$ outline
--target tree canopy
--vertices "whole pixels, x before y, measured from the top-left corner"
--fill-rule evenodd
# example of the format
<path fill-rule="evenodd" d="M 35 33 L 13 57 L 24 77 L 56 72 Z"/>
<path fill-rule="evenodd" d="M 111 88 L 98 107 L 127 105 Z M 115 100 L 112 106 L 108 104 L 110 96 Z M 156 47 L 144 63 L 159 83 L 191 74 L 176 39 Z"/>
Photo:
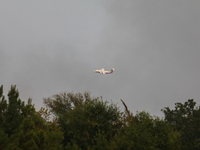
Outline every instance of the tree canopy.
<path fill-rule="evenodd" d="M 40 111 L 36 111 L 31 98 L 28 99 L 27 104 L 19 98 L 19 92 L 14 84 L 12 85 L 7 95 L 8 101 L 3 94 L 3 84 L 0 88 L 0 149 L 11 150 L 25 150 L 29 149 L 38 150 L 42 149 L 47 150 L 87 150 L 99 150 L 103 149 L 108 150 L 131 150 L 135 149 L 140 150 L 200 150 L 200 107 L 196 107 L 196 102 L 192 99 L 190 99 L 184 103 L 175 103 L 175 108 L 171 109 L 168 107 L 163 108 L 164 118 L 162 119 L 155 116 L 151 116 L 147 111 L 136 112 L 134 115 L 128 108 L 123 100 L 121 100 L 124 106 L 125 110 L 121 111 L 117 105 L 112 102 L 104 101 L 102 97 L 94 97 L 92 98 L 89 92 L 81 93 L 65 92 L 48 97 L 43 99 L 45 107 L 41 107 Z"/>
<path fill-rule="evenodd" d="M 15 86 L 11 86 L 11 88 L 8 94 L 9 103 L 8 104 L 3 95 L 3 86 L 1 86 L 0 91 L 0 111 L 1 115 L 0 128 L 0 149 L 15 150 L 15 149 L 20 150 L 35 149 L 33 150 L 39 149 L 37 150 L 44 149 L 62 149 L 62 147 L 61 143 L 63 139 L 63 134 L 60 129 L 59 126 L 55 125 L 55 123 L 48 124 L 46 120 L 40 116 L 43 115 L 39 112 L 36 112 L 33 104 L 31 99 L 28 99 L 28 104 L 24 105 L 26 103 L 19 98 L 19 93 Z"/>
<path fill-rule="evenodd" d="M 196 104 L 197 103 L 192 100 L 194 99 L 189 99 L 189 100 L 184 103 L 185 104 L 179 103 L 175 103 L 175 108 L 176 109 L 172 110 L 168 107 L 166 107 L 163 109 L 162 110 L 164 113 L 165 117 L 165 121 L 175 128 L 173 129 L 176 130 L 181 134 L 181 149 L 186 150 L 190 150 L 200 149 L 200 107 L 195 107 Z"/>

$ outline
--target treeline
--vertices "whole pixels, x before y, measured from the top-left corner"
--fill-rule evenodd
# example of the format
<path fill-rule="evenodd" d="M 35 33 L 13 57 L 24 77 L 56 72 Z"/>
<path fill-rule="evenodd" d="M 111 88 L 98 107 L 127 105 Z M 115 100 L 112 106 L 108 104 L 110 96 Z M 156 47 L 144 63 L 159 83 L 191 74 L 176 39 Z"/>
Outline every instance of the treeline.
<path fill-rule="evenodd" d="M 134 115 L 129 111 L 125 103 L 122 101 L 125 107 L 125 111 L 121 112 L 115 104 L 104 101 L 100 98 L 91 98 L 90 93 L 63 93 L 57 94 L 43 100 L 46 107 L 36 111 L 31 99 L 29 99 L 27 105 L 19 97 L 19 93 L 15 86 L 12 86 L 7 95 L 9 100 L 6 100 L 3 94 L 3 85 L 0 88 L 0 150 L 7 150 L 200 150 L 200 107 L 195 106 L 196 102 L 191 99 L 182 104 L 183 103 L 175 103 L 175 108 L 171 110 L 168 106 L 161 110 L 164 114 L 164 119 L 154 116 L 152 116 L 146 111 L 138 112 Z"/>

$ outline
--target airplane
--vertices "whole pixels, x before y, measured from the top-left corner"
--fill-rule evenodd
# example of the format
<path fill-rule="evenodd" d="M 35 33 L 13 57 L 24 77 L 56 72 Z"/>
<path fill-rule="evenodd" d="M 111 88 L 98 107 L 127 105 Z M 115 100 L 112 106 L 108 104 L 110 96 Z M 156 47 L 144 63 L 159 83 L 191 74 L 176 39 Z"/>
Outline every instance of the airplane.
<path fill-rule="evenodd" d="M 102 69 L 98 70 L 94 70 L 95 73 L 105 74 L 103 75 L 107 74 L 110 74 L 114 72 L 115 71 L 113 67 L 110 71 L 105 71 L 103 67 Z"/>

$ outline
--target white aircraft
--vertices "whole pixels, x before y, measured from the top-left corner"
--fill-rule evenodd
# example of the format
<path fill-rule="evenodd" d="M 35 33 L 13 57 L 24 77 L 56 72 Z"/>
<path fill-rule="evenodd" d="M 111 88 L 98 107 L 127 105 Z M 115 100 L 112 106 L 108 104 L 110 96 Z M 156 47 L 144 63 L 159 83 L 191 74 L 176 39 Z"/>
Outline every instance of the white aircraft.
<path fill-rule="evenodd" d="M 107 74 L 110 74 L 114 72 L 115 71 L 113 67 L 110 71 L 105 71 L 103 67 L 102 69 L 98 70 L 94 70 L 95 73 L 105 74 L 103 75 Z"/>

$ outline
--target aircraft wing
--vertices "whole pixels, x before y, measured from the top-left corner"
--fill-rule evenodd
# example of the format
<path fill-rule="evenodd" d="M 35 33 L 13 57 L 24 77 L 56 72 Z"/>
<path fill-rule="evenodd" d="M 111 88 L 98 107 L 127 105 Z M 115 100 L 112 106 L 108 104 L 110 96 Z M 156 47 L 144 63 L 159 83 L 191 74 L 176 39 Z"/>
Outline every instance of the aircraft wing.
<path fill-rule="evenodd" d="M 102 71 L 100 70 L 94 70 L 95 73 L 100 73 Z"/>

